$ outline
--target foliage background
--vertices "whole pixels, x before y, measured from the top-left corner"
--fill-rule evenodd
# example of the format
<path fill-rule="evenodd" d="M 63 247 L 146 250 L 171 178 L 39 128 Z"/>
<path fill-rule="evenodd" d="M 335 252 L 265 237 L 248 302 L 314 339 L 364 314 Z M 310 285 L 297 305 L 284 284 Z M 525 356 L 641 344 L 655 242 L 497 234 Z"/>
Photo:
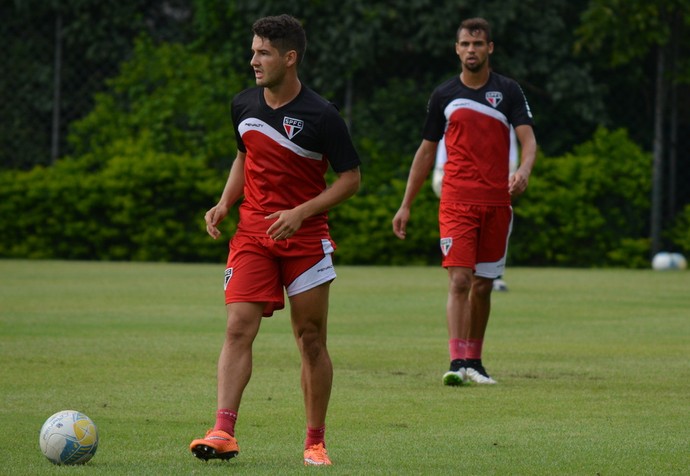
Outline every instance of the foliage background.
<path fill-rule="evenodd" d="M 292 3 L 208 0 L 98 2 L 94 0 L 17 0 L 0 5 L 4 20 L 0 27 L 13 73 L 0 76 L 0 124 L 0 257 L 167 261 L 224 261 L 227 244 L 210 240 L 203 231 L 203 212 L 217 200 L 236 149 L 228 111 L 232 95 L 253 84 L 248 65 L 251 23 L 260 16 L 286 12 L 301 18 L 307 30 L 310 45 L 300 74 L 306 83 L 336 103 L 348 122 L 363 162 L 364 187 L 356 197 L 331 211 L 332 232 L 339 245 L 338 261 L 349 264 L 438 264 L 437 200 L 428 186 L 415 202 L 409 236 L 403 243 L 393 237 L 389 224 L 402 196 L 411 158 L 418 144 L 427 99 L 434 86 L 459 71 L 452 47 L 458 22 L 469 16 L 485 16 L 493 24 L 496 49 L 491 61 L 495 70 L 519 80 L 534 112 L 540 154 L 527 194 L 515 202 L 516 219 L 509 258 L 512 265 L 608 266 L 648 267 L 650 251 L 649 236 L 658 57 L 667 52 L 663 78 L 669 86 L 664 116 L 664 248 L 690 253 L 690 190 L 682 185 L 690 179 L 690 87 L 689 0 L 661 0 L 640 4 L 616 0 L 488 1 L 413 0 L 332 2 L 299 0 Z M 237 217 L 233 215 L 224 225 L 227 238 Z"/>

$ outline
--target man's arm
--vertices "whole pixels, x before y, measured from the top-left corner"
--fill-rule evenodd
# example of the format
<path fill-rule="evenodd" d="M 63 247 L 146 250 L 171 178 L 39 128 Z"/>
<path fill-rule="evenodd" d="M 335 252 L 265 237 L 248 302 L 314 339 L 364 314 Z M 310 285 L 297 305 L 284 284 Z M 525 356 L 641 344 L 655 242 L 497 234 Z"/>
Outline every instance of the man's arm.
<path fill-rule="evenodd" d="M 512 196 L 519 196 L 525 191 L 528 185 L 530 175 L 536 159 L 537 143 L 532 126 L 528 125 L 520 125 L 515 128 L 515 132 L 520 145 L 521 152 L 519 169 L 509 178 L 509 191 Z"/>
<path fill-rule="evenodd" d="M 415 154 L 410 170 L 404 196 L 399 209 L 393 219 L 393 230 L 395 235 L 400 239 L 404 239 L 406 235 L 406 225 L 409 220 L 411 205 L 424 183 L 435 162 L 438 143 L 423 139 Z"/>
<path fill-rule="evenodd" d="M 215 239 L 219 237 L 221 233 L 217 226 L 227 215 L 229 210 L 242 195 L 244 186 L 244 166 L 246 153 L 238 151 L 237 155 L 233 163 L 227 180 L 219 202 L 205 214 L 206 227 L 209 235 Z"/>

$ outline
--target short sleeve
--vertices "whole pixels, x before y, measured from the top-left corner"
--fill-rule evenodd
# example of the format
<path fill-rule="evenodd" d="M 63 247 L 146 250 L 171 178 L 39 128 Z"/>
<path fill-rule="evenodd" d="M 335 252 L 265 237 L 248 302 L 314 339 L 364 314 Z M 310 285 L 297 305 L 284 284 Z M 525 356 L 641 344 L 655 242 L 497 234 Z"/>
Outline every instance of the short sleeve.
<path fill-rule="evenodd" d="M 446 121 L 442 108 L 441 99 L 437 89 L 432 94 L 427 105 L 427 113 L 426 120 L 423 131 L 423 139 L 424 139 L 434 142 L 440 141 L 443 136 L 445 131 Z"/>
<path fill-rule="evenodd" d="M 240 152 L 246 153 L 246 148 L 240 134 L 239 129 L 239 121 L 240 113 L 239 111 L 240 107 L 238 104 L 238 99 L 236 96 L 231 103 L 231 116 L 236 140 L 237 148 Z"/>
<path fill-rule="evenodd" d="M 359 156 L 353 144 L 348 128 L 335 105 L 330 104 L 325 108 L 320 126 L 321 137 L 325 153 L 333 170 L 337 173 L 344 172 L 358 167 L 361 163 Z"/>

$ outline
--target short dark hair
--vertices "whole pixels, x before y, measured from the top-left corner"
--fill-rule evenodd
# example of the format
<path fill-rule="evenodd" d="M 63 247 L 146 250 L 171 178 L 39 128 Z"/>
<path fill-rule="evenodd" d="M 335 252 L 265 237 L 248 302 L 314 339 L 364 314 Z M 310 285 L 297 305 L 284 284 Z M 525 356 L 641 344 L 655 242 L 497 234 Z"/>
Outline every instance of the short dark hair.
<path fill-rule="evenodd" d="M 492 42 L 491 28 L 489 22 L 483 18 L 476 17 L 464 20 L 460 25 L 456 33 L 456 39 L 459 39 L 460 34 L 461 30 L 468 30 L 472 36 L 476 36 L 476 32 L 482 31 L 485 33 L 487 42 L 488 43 Z"/>
<path fill-rule="evenodd" d="M 282 55 L 291 50 L 297 51 L 297 64 L 300 64 L 306 51 L 306 33 L 300 22 L 295 18 L 286 14 L 275 16 L 268 16 L 255 21 L 252 27 L 253 34 L 259 37 L 268 40 Z"/>

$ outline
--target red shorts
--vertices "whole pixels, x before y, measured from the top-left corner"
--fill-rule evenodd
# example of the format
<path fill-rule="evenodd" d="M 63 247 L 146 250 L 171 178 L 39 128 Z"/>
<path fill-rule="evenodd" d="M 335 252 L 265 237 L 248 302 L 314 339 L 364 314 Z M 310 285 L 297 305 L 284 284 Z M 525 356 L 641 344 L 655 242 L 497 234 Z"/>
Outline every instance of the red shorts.
<path fill-rule="evenodd" d="M 512 228 L 512 222 L 513 214 L 511 206 L 489 206 L 442 202 L 439 210 L 440 246 L 443 254 L 442 263 L 443 267 L 464 267 L 473 269 L 477 276 L 489 278 L 498 278 L 504 273 L 508 241 Z"/>
<path fill-rule="evenodd" d="M 335 245 L 330 238 L 293 238 L 276 242 L 269 237 L 247 235 L 238 231 L 232 238 L 229 245 L 230 250 L 224 279 L 225 303 L 248 302 L 265 302 L 264 317 L 270 317 L 273 312 L 284 308 L 284 287 L 289 297 L 304 292 L 324 283 L 332 281 L 336 276 L 332 262 L 331 256 L 335 249 Z"/>

